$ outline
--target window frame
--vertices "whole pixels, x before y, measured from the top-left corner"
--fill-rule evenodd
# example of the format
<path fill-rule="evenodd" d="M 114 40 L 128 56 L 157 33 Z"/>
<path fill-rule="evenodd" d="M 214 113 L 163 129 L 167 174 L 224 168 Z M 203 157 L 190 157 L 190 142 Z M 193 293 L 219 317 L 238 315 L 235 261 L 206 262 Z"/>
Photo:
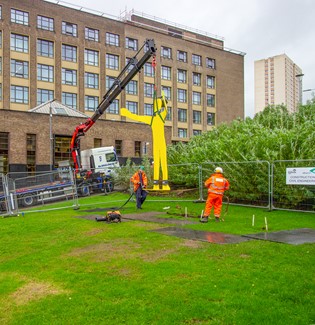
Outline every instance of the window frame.
<path fill-rule="evenodd" d="M 47 65 L 38 63 L 37 66 L 37 80 L 40 81 L 49 82 L 53 83 L 54 81 L 54 66 Z M 45 72 L 47 73 L 42 73 Z"/>
<path fill-rule="evenodd" d="M 105 39 L 105 44 L 108 45 L 118 47 L 120 46 L 120 35 L 114 33 L 106 32 Z"/>
<path fill-rule="evenodd" d="M 11 8 L 10 22 L 14 23 L 26 26 L 29 26 L 29 12 L 28 12 L 13 8 Z"/>
<path fill-rule="evenodd" d="M 90 41 L 99 42 L 99 30 L 97 29 L 92 28 L 88 27 L 85 27 L 85 39 Z"/>
<path fill-rule="evenodd" d="M 10 73 L 11 77 L 13 77 L 27 79 L 29 78 L 29 62 L 27 61 L 18 60 L 14 59 L 11 59 L 10 62 Z M 22 73 L 17 73 L 16 71 L 20 69 L 22 69 Z M 13 64 L 15 68 L 14 67 L 15 72 L 13 74 L 12 70 Z"/>
<path fill-rule="evenodd" d="M 62 21 L 62 28 L 61 33 L 68 36 L 77 37 L 78 35 L 78 28 L 77 24 L 71 23 L 66 21 Z"/>
<path fill-rule="evenodd" d="M 40 15 L 37 15 L 37 28 L 40 29 L 48 31 L 54 31 L 54 18 L 49 17 Z"/>

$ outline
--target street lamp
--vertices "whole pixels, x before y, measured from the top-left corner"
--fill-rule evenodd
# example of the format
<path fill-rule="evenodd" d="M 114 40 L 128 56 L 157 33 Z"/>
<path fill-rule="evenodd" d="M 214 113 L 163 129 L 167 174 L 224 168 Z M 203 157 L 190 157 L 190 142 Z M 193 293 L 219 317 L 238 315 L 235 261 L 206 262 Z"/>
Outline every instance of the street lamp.
<path fill-rule="evenodd" d="M 294 75 L 296 76 L 294 77 L 298 78 L 299 84 L 299 104 L 303 104 L 302 88 L 302 79 L 304 75 L 302 72 L 301 74 Z"/>
<path fill-rule="evenodd" d="M 303 92 L 308 92 L 315 91 L 315 88 L 311 88 L 313 89 L 304 89 Z M 309 100 L 306 100 L 306 104 L 308 101 Z M 313 94 L 312 93 L 312 95 L 313 95 Z"/>

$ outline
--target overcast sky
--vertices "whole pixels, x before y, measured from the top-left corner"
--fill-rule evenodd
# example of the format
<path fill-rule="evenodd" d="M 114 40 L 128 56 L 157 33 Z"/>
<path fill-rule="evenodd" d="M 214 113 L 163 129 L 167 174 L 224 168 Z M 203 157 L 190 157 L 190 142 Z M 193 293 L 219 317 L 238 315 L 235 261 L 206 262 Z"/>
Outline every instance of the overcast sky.
<path fill-rule="evenodd" d="M 66 2 L 99 11 L 117 17 L 125 10 L 129 11 L 134 10 L 140 12 L 195 29 L 223 37 L 226 47 L 246 53 L 244 69 L 245 73 L 245 116 L 254 116 L 254 61 L 284 53 L 294 61 L 302 70 L 304 74 L 303 81 L 303 89 L 315 88 L 315 0 L 223 0 L 219 1 L 211 0 L 183 0 L 179 1 L 163 0 L 155 1 L 141 0 L 66 0 Z M 311 97 L 311 92 L 303 92 L 303 103 Z M 55 3 L 55 0 L 48 0 Z"/>

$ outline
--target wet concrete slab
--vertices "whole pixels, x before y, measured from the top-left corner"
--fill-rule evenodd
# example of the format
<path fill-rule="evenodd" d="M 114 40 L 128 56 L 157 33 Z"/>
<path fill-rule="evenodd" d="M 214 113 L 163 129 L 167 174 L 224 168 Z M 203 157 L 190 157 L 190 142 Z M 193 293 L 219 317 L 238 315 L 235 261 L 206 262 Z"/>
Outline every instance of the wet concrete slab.
<path fill-rule="evenodd" d="M 151 230 L 152 232 L 156 232 L 167 235 L 172 236 L 193 240 L 204 241 L 204 242 L 220 244 L 232 244 L 236 243 L 245 242 L 252 239 L 240 236 L 216 232 L 210 232 L 195 230 L 188 229 L 175 227 L 168 227 L 164 228 Z"/>
<path fill-rule="evenodd" d="M 306 243 L 315 243 L 315 229 L 303 228 L 299 229 L 289 230 L 274 232 L 268 232 L 253 234 L 243 235 L 243 237 L 255 239 L 260 240 L 264 240 L 282 243 L 292 244 L 294 245 L 298 245 Z"/>

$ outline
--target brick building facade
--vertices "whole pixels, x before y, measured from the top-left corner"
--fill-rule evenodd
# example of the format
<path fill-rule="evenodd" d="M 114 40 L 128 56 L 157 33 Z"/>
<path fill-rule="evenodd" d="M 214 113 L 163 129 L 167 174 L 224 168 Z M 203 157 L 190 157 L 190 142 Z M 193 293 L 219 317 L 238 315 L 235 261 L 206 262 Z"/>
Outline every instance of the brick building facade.
<path fill-rule="evenodd" d="M 155 39 L 157 51 L 157 70 L 152 76 L 152 64 L 148 62 L 141 73 L 137 75 L 82 140 L 82 149 L 100 145 L 105 146 L 110 145 L 119 146 L 120 156 L 125 158 L 152 154 L 152 145 L 150 127 L 127 119 L 119 115 L 119 108 L 126 107 L 131 111 L 143 115 L 150 115 L 152 111 L 152 96 L 155 85 L 159 94 L 163 90 L 168 98 L 169 112 L 166 122 L 167 144 L 182 141 L 188 141 L 193 136 L 212 129 L 217 124 L 244 117 L 244 53 L 225 49 L 223 40 L 209 35 L 184 28 L 179 28 L 155 19 L 134 13 L 120 20 L 68 7 L 61 1 L 56 4 L 40 0 L 0 0 L 0 118 L 6 122 L 0 125 L 0 172 L 24 169 L 33 161 L 36 170 L 47 168 L 50 164 L 50 151 L 45 149 L 45 143 L 49 142 L 48 116 L 27 112 L 43 102 L 54 99 L 89 116 L 94 112 L 109 86 L 118 75 L 130 58 L 134 57 L 137 52 L 143 53 L 142 45 L 147 38 Z M 85 121 L 79 118 L 60 116 L 53 116 L 53 134 L 55 145 L 59 135 L 70 139 L 76 125 Z M 27 149 L 32 143 L 32 160 Z"/>

